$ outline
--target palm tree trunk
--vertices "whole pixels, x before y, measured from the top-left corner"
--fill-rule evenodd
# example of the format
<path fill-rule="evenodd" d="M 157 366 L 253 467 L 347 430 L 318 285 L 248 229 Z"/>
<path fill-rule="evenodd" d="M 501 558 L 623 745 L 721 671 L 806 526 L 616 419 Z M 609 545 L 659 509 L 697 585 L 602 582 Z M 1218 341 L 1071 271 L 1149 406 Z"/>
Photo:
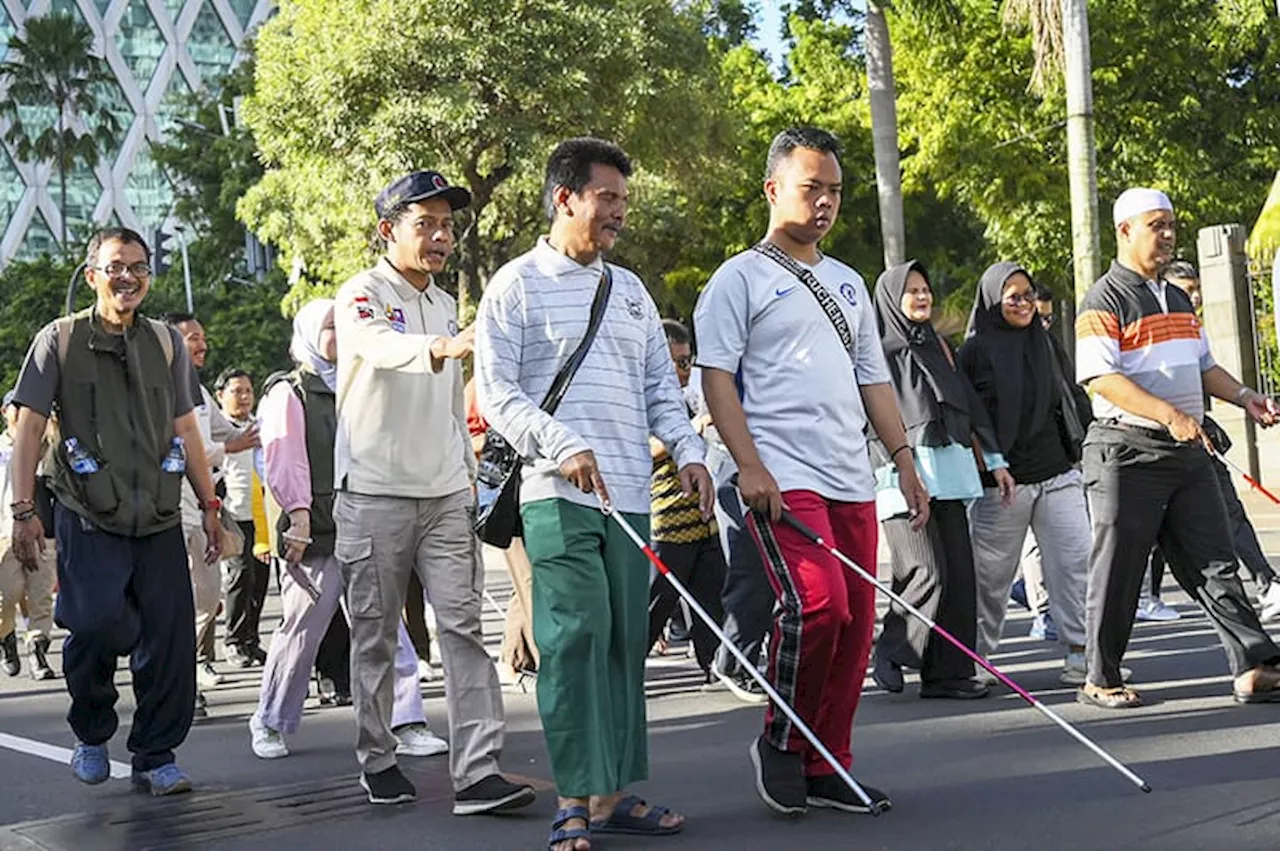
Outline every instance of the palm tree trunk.
<path fill-rule="evenodd" d="M 1063 16 L 1063 45 L 1065 56 L 1065 81 L 1067 108 L 1067 148 L 1071 212 L 1075 302 L 1079 303 L 1087 290 L 1101 274 L 1100 229 L 1098 207 L 1089 25 L 1086 0 L 1061 0 Z"/>
<path fill-rule="evenodd" d="M 883 9 L 876 2 L 868 2 L 866 9 L 866 44 L 867 72 L 875 163 L 884 259 L 887 268 L 903 263 L 906 258 L 905 234 L 896 113 L 896 98 L 888 24 Z"/>
<path fill-rule="evenodd" d="M 58 125 L 57 150 L 60 190 L 59 210 L 60 214 L 60 247 L 64 253 L 68 250 L 67 210 L 67 163 L 66 158 L 64 128 L 65 121 L 64 104 L 58 102 Z"/>

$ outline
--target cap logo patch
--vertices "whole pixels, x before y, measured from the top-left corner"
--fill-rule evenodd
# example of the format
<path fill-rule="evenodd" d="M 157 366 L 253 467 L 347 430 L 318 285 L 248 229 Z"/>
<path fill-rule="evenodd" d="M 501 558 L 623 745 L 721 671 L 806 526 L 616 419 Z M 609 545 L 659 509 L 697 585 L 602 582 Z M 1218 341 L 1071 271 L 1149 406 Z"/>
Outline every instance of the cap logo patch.
<path fill-rule="evenodd" d="M 447 187 L 447 183 L 442 176 L 437 174 L 432 179 L 433 185 L 438 189 L 443 189 Z"/>

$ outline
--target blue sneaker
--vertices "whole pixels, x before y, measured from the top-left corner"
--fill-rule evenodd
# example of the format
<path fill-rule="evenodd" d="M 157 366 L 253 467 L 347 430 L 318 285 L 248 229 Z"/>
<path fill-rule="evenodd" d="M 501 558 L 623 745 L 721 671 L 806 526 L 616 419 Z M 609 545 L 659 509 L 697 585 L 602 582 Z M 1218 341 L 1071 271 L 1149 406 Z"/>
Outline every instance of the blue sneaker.
<path fill-rule="evenodd" d="M 77 779 L 86 784 L 95 785 L 105 782 L 110 776 L 110 766 L 108 754 L 108 749 L 106 745 L 90 745 L 78 742 L 71 758 L 71 765 L 73 772 Z"/>
<path fill-rule="evenodd" d="M 188 792 L 192 790 L 192 783 L 188 775 L 174 763 L 169 763 L 148 771 L 134 770 L 132 774 L 132 782 L 137 791 L 146 791 L 155 797 Z"/>
<path fill-rule="evenodd" d="M 1035 639 L 1053 642 L 1058 640 L 1058 632 L 1051 616 L 1048 612 L 1044 614 L 1036 616 L 1029 631 L 1028 635 Z"/>
<path fill-rule="evenodd" d="M 1010 600 L 1023 608 L 1030 610 L 1026 593 L 1025 580 L 1020 578 L 1011 586 L 1010 593 Z"/>

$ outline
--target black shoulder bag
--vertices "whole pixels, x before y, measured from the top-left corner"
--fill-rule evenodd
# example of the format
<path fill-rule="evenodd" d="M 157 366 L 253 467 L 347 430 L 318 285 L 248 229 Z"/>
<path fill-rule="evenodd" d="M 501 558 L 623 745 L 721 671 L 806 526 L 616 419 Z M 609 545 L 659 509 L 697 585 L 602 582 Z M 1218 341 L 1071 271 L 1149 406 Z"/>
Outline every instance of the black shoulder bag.
<path fill-rule="evenodd" d="M 489 427 L 478 461 L 475 530 L 484 542 L 504 549 L 522 532 L 519 511 L 519 493 L 523 460 L 495 429 Z M 591 308 L 590 316 L 584 337 L 557 374 L 540 406 L 547 414 L 554 415 L 571 381 L 586 355 L 601 325 L 612 287 L 612 274 L 606 262 Z"/>

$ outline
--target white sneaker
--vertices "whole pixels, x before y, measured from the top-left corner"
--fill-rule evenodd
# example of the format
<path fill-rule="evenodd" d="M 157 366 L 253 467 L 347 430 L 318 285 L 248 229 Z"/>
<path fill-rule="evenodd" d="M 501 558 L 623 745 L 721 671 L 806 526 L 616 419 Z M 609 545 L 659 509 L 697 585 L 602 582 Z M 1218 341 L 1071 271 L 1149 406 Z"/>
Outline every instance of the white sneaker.
<path fill-rule="evenodd" d="M 1087 662 L 1083 652 L 1069 652 L 1064 658 L 1064 665 L 1059 679 L 1064 685 L 1080 686 L 1085 684 L 1087 677 Z M 1132 670 L 1122 666 L 1120 670 L 1122 679 L 1125 683 L 1129 682 L 1132 676 Z"/>
<path fill-rule="evenodd" d="M 418 674 L 420 682 L 431 682 L 438 678 L 433 666 L 425 660 L 418 659 Z"/>
<path fill-rule="evenodd" d="M 412 724 L 399 728 L 395 733 L 397 741 L 396 754 L 401 755 L 419 757 L 428 757 L 446 753 L 450 750 L 448 742 L 434 735 L 426 724 Z"/>
<path fill-rule="evenodd" d="M 1178 620 L 1181 616 L 1180 612 L 1165 604 L 1161 599 L 1154 597 L 1147 597 L 1140 601 L 1135 614 L 1138 621 L 1164 622 Z"/>
<path fill-rule="evenodd" d="M 282 733 L 266 726 L 256 712 L 249 718 L 249 727 L 251 735 L 251 746 L 255 755 L 262 759 L 276 759 L 289 756 L 289 752 Z"/>
<path fill-rule="evenodd" d="M 196 669 L 196 677 L 198 686 L 202 689 L 211 689 L 223 683 L 225 678 L 213 668 L 212 664 L 208 662 L 198 663 Z"/>
<path fill-rule="evenodd" d="M 1264 621 L 1280 620 L 1280 582 L 1271 582 L 1268 587 L 1267 591 L 1258 598 L 1261 605 L 1260 619 Z"/>

